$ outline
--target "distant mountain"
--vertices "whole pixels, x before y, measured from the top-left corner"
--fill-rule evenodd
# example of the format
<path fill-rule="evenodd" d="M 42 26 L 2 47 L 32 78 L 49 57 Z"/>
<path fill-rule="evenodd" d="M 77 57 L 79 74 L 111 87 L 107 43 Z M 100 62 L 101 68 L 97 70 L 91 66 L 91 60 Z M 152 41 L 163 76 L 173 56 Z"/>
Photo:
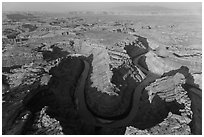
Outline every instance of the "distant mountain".
<path fill-rule="evenodd" d="M 143 6 L 124 6 L 116 7 L 111 10 L 114 10 L 115 12 L 119 11 L 118 12 L 138 13 L 148 13 L 155 14 L 170 13 L 184 13 L 187 11 L 183 9 L 173 9 L 165 7 L 157 6 L 141 5 Z"/>

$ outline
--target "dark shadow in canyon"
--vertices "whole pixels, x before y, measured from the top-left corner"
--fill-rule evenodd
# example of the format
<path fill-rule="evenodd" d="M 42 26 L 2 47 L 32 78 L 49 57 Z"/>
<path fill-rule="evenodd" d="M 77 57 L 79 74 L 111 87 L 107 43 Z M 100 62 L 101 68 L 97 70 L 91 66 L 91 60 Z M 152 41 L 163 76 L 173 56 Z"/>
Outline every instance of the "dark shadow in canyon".
<path fill-rule="evenodd" d="M 139 113 L 137 114 L 136 118 L 133 123 L 134 126 L 140 129 L 145 129 L 150 128 L 158 124 L 164 120 L 167 116 L 169 111 L 175 114 L 181 115 L 181 112 L 179 112 L 179 109 L 184 109 L 184 105 L 179 103 L 175 101 L 171 102 L 166 102 L 156 95 L 153 100 L 151 104 L 149 103 L 148 99 L 148 95 L 146 91 L 144 90 L 142 95 L 140 99 Z M 192 134 L 202 134 L 202 97 L 197 93 L 196 93 L 189 89 L 193 87 L 195 88 L 197 92 L 202 92 L 194 82 L 193 76 L 189 72 L 189 68 L 185 66 L 183 66 L 179 68 L 180 69 L 170 71 L 170 72 L 163 74 L 162 78 L 163 77 L 168 76 L 173 76 L 177 73 L 180 73 L 184 75 L 187 82 L 187 83 L 182 85 L 182 86 L 187 92 L 187 94 L 191 100 L 192 104 L 191 105 L 191 109 L 193 112 L 193 116 L 192 120 L 189 125 L 191 129 Z"/>
<path fill-rule="evenodd" d="M 91 64 L 93 57 L 92 55 L 87 58 L 85 57 L 68 57 L 64 59 L 60 62 L 58 66 L 54 67 L 49 71 L 52 76 L 47 86 L 40 86 L 36 89 L 34 89 L 28 94 L 23 102 L 26 109 L 32 112 L 31 118 L 27 122 L 23 132 L 23 134 L 27 134 L 33 130 L 32 125 L 36 117 L 34 114 L 40 111 L 44 106 L 48 106 L 46 113 L 51 117 L 59 121 L 63 129 L 64 134 L 92 135 L 101 134 L 124 134 L 125 127 L 118 128 L 114 129 L 114 130 L 118 131 L 117 133 L 112 131 L 113 129 L 104 127 L 97 127 L 88 125 L 78 116 L 77 111 L 77 106 L 74 94 L 77 83 L 80 76 L 84 68 L 83 59 L 87 60 Z M 151 104 L 149 101 L 147 91 L 144 89 L 140 98 L 139 107 L 139 112 L 136 116 L 132 123 L 132 125 L 140 129 L 145 129 L 150 128 L 156 125 L 164 120 L 167 116 L 169 111 L 175 114 L 180 114 L 179 109 L 181 109 L 185 106 L 179 104 L 175 101 L 168 103 L 163 100 L 158 96 L 155 96 Z M 190 86 L 191 85 L 185 84 L 183 86 L 186 91 L 188 91 L 188 94 L 192 102 L 193 119 L 190 125 L 193 134 L 201 134 L 202 128 L 200 129 L 201 125 L 198 124 L 198 118 L 200 115 L 202 110 L 201 108 L 201 104 L 198 107 L 196 103 L 202 103 L 202 98 L 196 95 L 189 90 Z M 171 71 L 162 76 L 173 76 L 178 72 L 184 74 L 185 78 L 194 84 L 194 80 L 187 67 L 182 66 L 180 69 Z M 121 74 L 116 69 L 112 80 L 117 84 L 125 84 L 116 76 Z M 92 67 L 90 67 L 90 72 L 92 72 Z M 87 86 L 85 90 L 89 88 Z M 90 79 L 90 74 L 88 76 Z"/>
<path fill-rule="evenodd" d="M 147 41 L 147 38 L 139 36 L 140 35 L 133 35 L 137 37 L 138 37 L 138 41 L 132 43 L 126 44 L 124 49 L 126 50 L 128 55 L 130 56 L 132 60 L 137 57 L 146 53 L 149 51 L 149 45 Z"/>
<path fill-rule="evenodd" d="M 35 95 L 30 98 L 29 99 L 29 94 L 25 102 L 25 105 L 27 109 L 31 111 L 33 115 L 32 117 L 27 123 L 23 133 L 28 134 L 32 132 L 32 127 L 35 117 L 36 119 L 35 113 L 40 111 L 44 106 L 48 106 L 48 108 L 46 112 L 51 118 L 54 118 L 59 121 L 61 126 L 62 126 L 63 132 L 65 134 L 93 134 L 93 131 L 94 127 L 90 127 L 86 125 L 86 123 L 81 122 L 80 117 L 78 116 L 76 108 L 77 108 L 74 96 L 74 92 L 77 85 L 77 82 L 80 76 L 80 75 L 84 68 L 83 61 L 80 59 L 76 57 L 71 57 L 69 56 L 61 61 L 58 66 L 54 67 L 49 71 L 52 76 L 47 86 L 43 87 L 40 87 L 34 91 L 30 91 L 32 92 L 36 92 Z"/>
<path fill-rule="evenodd" d="M 42 44 L 42 46 L 35 49 L 37 52 L 42 52 L 43 58 L 44 60 L 49 61 L 55 60 L 62 57 L 65 57 L 70 54 L 69 52 L 65 51 L 62 50 L 64 49 L 57 47 L 59 46 L 53 45 L 52 45 L 49 47 L 53 50 L 52 51 L 46 50 L 42 50 L 43 46 L 44 47 L 46 46 Z"/>

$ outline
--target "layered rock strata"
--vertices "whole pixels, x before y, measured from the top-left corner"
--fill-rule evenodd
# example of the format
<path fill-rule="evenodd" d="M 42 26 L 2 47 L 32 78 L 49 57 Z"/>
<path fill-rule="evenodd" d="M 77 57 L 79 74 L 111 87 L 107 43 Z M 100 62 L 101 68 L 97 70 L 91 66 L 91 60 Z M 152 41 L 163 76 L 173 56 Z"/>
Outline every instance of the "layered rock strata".
<path fill-rule="evenodd" d="M 134 89 L 138 83 L 142 81 L 145 77 L 141 70 L 134 66 L 129 56 L 124 49 L 126 44 L 137 44 L 137 40 L 136 38 L 132 41 L 124 40 L 124 42 L 118 42 L 119 45 L 116 50 L 110 49 L 106 44 L 102 43 L 98 43 L 91 40 L 86 40 L 81 48 L 81 54 L 88 56 L 92 53 L 93 59 L 91 62 L 92 66 L 90 76 L 90 84 L 90 88 L 84 92 L 86 92 L 87 102 L 91 110 L 97 115 L 107 117 L 111 117 L 125 113 L 130 103 L 130 97 Z M 121 108 L 119 111 L 118 107 Z M 96 88 L 96 91 L 93 89 Z M 137 48 L 137 46 L 134 47 Z"/>
<path fill-rule="evenodd" d="M 180 109 L 181 115 L 185 115 L 190 117 L 191 119 L 193 114 L 191 108 L 191 101 L 187 94 L 187 90 L 186 92 L 185 89 L 183 89 L 182 85 L 185 84 L 185 79 L 184 75 L 180 73 L 177 73 L 173 76 L 169 76 L 163 77 L 160 79 L 158 79 L 145 88 L 148 92 L 149 98 L 150 103 L 156 94 L 157 95 L 163 100 L 165 100 L 165 102 L 171 102 L 175 101 L 179 103 L 180 104 L 184 104 L 184 109 Z"/>

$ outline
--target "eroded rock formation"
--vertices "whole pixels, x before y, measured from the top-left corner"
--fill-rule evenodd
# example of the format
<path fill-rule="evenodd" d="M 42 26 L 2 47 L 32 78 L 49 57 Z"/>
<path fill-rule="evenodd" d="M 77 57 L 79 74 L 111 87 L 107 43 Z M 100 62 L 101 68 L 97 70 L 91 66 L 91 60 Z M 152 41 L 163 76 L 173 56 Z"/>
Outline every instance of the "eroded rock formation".
<path fill-rule="evenodd" d="M 170 111 L 167 117 L 164 121 L 153 127 L 149 129 L 141 130 L 137 128 L 131 127 L 126 127 L 126 130 L 125 135 L 190 135 L 191 131 L 189 125 L 187 124 L 189 124 L 191 120 L 182 116 L 176 114 L 172 114 Z"/>
<path fill-rule="evenodd" d="M 202 118 L 201 114 L 202 108 L 202 90 L 201 51 L 196 48 L 180 46 L 175 44 L 164 44 L 168 36 L 162 33 L 162 39 L 157 41 L 157 32 L 154 38 L 149 38 L 144 35 L 140 35 L 138 30 L 145 31 L 149 34 L 153 32 L 158 28 L 162 30 L 162 26 L 146 25 L 148 27 L 135 26 L 133 22 L 126 22 L 120 21 L 104 23 L 99 20 L 91 23 L 87 23 L 84 18 L 74 17 L 70 18 L 54 19 L 49 22 L 46 19 L 42 21 L 37 21 L 38 26 L 22 24 L 19 27 L 12 30 L 4 29 L 3 46 L 3 115 L 2 128 L 3 134 L 43 134 L 47 135 L 64 134 L 172 134 L 202 134 Z M 176 27 L 172 25 L 168 28 L 173 31 Z M 19 18 L 28 18 L 25 16 L 19 16 Z M 9 35 L 9 40 L 5 37 Z"/>

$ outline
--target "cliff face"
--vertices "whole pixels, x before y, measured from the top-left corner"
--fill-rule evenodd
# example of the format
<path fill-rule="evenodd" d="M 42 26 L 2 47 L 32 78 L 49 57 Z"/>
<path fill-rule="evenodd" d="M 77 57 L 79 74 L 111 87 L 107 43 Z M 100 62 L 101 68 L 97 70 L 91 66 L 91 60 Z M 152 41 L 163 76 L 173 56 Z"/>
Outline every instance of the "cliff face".
<path fill-rule="evenodd" d="M 181 134 L 185 135 L 192 134 L 202 134 L 202 67 L 202 51 L 194 46 L 190 46 L 191 43 L 185 44 L 182 40 L 190 40 L 196 33 L 187 38 L 188 34 L 185 31 L 179 34 L 180 30 L 174 25 L 165 22 L 163 26 L 157 25 L 151 25 L 153 18 L 145 25 L 137 20 L 141 17 L 137 17 L 135 22 L 130 21 L 129 18 L 119 18 L 119 16 L 115 16 L 109 20 L 107 14 L 102 21 L 97 18 L 93 23 L 92 20 L 95 15 L 84 18 L 77 17 L 59 18 L 50 18 L 45 17 L 41 21 L 33 19 L 30 23 L 33 27 L 37 23 L 37 27 L 32 31 L 25 29 L 25 22 L 20 22 L 4 21 L 2 59 L 3 64 L 2 95 L 2 130 L 3 134 L 33 134 L 35 135 L 90 134 Z M 8 39 L 5 30 L 8 31 L 10 26 L 13 30 L 12 39 Z M 15 32 L 18 36 L 15 39 Z"/>
<path fill-rule="evenodd" d="M 109 39 L 104 39 L 104 41 L 99 42 L 94 40 L 94 38 L 90 38 L 82 43 L 81 50 L 81 54 L 88 55 L 92 54 L 93 58 L 91 62 L 91 66 L 90 75 L 88 76 L 87 89 L 85 90 L 87 99 L 87 103 L 90 108 L 90 110 L 98 116 L 101 117 L 113 119 L 118 116 L 119 117 L 127 113 L 130 106 L 131 98 L 131 94 L 133 94 L 133 91 L 137 84 L 144 78 L 144 74 L 136 67 L 132 63 L 131 59 L 129 55 L 125 49 L 126 45 L 135 45 L 135 48 L 131 48 L 138 52 L 139 52 L 142 45 L 140 42 L 140 46 L 135 44 L 139 43 L 139 42 L 136 36 L 134 40 L 131 36 L 127 37 L 125 35 L 121 38 L 120 34 L 121 40 L 114 43 L 114 38 L 111 42 Z M 118 34 L 111 33 L 109 36 L 115 38 Z M 111 44 L 113 45 L 107 45 L 107 43 Z M 92 35 L 89 32 L 88 35 Z M 97 36 L 98 33 L 95 32 Z M 127 39 L 130 37 L 132 39 Z"/>
<path fill-rule="evenodd" d="M 198 121 L 201 120 L 201 113 L 197 113 L 202 109 L 200 102 L 201 102 L 201 90 L 197 88 L 197 86 L 192 82 L 193 78 L 189 71 L 186 67 L 182 67 L 179 69 L 174 71 L 170 71 L 170 72 L 163 75 L 162 78 L 157 79 L 152 83 L 146 87 L 142 94 L 140 103 L 139 112 L 136 117 L 135 121 L 137 121 L 134 127 L 127 127 L 126 134 L 136 134 L 140 135 L 147 134 L 201 134 L 202 130 L 198 127 L 201 127 L 201 122 Z M 164 128 L 167 130 L 159 130 Z M 162 120 L 162 117 L 166 119 Z M 194 99 L 197 98 L 197 101 Z M 186 81 L 192 81 L 191 82 Z M 194 88 L 191 87 L 194 86 Z"/>

